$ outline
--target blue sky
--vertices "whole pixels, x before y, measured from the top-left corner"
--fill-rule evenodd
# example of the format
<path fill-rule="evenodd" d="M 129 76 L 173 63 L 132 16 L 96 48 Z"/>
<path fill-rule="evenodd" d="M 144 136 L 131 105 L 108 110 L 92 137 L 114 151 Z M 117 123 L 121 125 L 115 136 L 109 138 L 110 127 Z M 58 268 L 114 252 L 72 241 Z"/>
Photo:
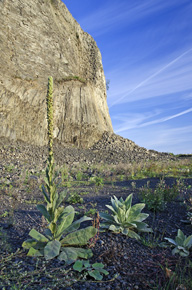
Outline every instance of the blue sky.
<path fill-rule="evenodd" d="M 107 100 L 112 121 L 114 132 L 133 141 L 140 146 L 162 152 L 183 153 L 192 153 L 192 27 L 192 0 L 72 0 L 63 0 L 70 12 L 85 31 L 93 36 L 101 52 L 105 75 L 110 81 L 110 87 L 107 93 Z"/>

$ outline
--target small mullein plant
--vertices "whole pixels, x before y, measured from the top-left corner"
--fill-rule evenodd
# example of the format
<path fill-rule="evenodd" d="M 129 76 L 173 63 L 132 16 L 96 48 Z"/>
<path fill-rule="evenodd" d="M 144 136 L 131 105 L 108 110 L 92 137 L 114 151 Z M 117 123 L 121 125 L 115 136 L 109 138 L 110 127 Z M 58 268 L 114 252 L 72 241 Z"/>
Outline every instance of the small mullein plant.
<path fill-rule="evenodd" d="M 192 247 L 192 235 L 188 236 L 188 237 L 184 235 L 184 234 L 179 228 L 177 234 L 175 240 L 174 240 L 170 238 L 163 238 L 166 240 L 175 248 L 172 251 L 172 253 L 173 255 L 178 254 L 181 256 L 186 257 L 189 255 L 191 247 Z"/>
<path fill-rule="evenodd" d="M 146 206 L 145 205 L 144 203 L 134 204 L 136 205 L 131 206 L 132 202 L 132 194 L 130 194 L 125 200 L 124 202 L 123 198 L 120 198 L 119 201 L 115 195 L 113 199 L 111 196 L 111 204 L 113 205 L 106 205 L 106 207 L 112 211 L 111 215 L 107 213 L 100 213 L 100 217 L 104 220 L 103 221 L 100 225 L 100 228 L 112 230 L 115 233 L 121 233 L 128 236 L 129 237 L 139 240 L 140 238 L 139 234 L 135 232 L 152 232 L 152 228 L 148 228 L 147 224 L 143 222 L 148 216 L 149 215 L 145 213 L 141 213 L 142 209 Z"/>
<path fill-rule="evenodd" d="M 67 197 L 67 191 L 64 191 L 58 194 L 55 182 L 53 147 L 53 96 L 52 98 L 53 90 L 53 80 L 51 76 L 48 81 L 47 104 L 48 135 L 49 155 L 46 171 L 45 186 L 42 186 L 42 191 L 45 199 L 46 205 L 37 205 L 38 210 L 42 213 L 47 222 L 47 226 L 43 234 L 40 233 L 33 228 L 29 233 L 30 238 L 22 243 L 23 248 L 28 249 L 28 256 L 44 256 L 47 261 L 56 257 L 60 260 L 64 260 L 68 264 L 69 264 L 80 258 L 88 259 L 93 255 L 91 249 L 82 248 L 82 246 L 88 244 L 89 240 L 96 235 L 97 229 L 92 226 L 86 227 L 88 228 L 79 229 L 81 223 L 92 219 L 88 217 L 83 217 L 78 220 L 74 221 L 75 213 L 74 208 L 70 205 L 66 207 L 60 205 Z"/>

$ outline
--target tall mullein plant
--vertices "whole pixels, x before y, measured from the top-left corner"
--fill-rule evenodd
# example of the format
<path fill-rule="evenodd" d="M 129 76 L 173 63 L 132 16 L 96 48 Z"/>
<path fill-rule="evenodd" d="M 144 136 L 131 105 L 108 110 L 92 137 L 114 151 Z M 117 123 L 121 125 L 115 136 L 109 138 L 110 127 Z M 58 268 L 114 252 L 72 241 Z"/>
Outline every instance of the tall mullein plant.
<path fill-rule="evenodd" d="M 60 204 L 67 198 L 67 191 L 63 191 L 58 194 L 57 190 L 56 190 L 54 166 L 53 147 L 53 80 L 50 76 L 48 80 L 47 105 L 48 137 L 49 153 L 46 171 L 46 176 L 45 180 L 46 186 L 42 186 L 42 189 L 46 203 L 46 207 L 42 204 L 38 204 L 37 208 L 45 218 L 49 225 L 45 229 L 43 234 L 33 229 L 29 232 L 29 236 L 33 239 L 28 239 L 22 243 L 23 248 L 28 249 L 28 256 L 43 256 L 48 260 L 57 257 L 60 261 L 64 260 L 68 265 L 79 258 L 89 259 L 93 254 L 91 250 L 82 248 L 82 246 L 87 245 L 90 239 L 97 234 L 97 230 L 92 225 L 82 229 L 79 229 L 82 222 L 91 220 L 91 218 L 85 216 L 74 222 L 75 212 L 74 208 L 70 205 L 65 207 Z"/>
<path fill-rule="evenodd" d="M 46 171 L 46 186 L 47 192 L 43 186 L 42 188 L 47 204 L 47 211 L 49 212 L 50 218 L 52 222 L 51 222 L 49 227 L 53 235 L 54 235 L 55 231 L 55 227 L 56 225 L 54 221 L 55 220 L 55 216 L 56 202 L 58 199 L 58 194 L 56 188 L 56 186 L 54 180 L 54 166 L 53 145 L 53 118 L 54 120 L 53 111 L 53 78 L 49 76 L 48 80 L 48 84 L 47 97 L 46 102 L 47 100 L 47 112 L 48 132 L 48 161 Z"/>

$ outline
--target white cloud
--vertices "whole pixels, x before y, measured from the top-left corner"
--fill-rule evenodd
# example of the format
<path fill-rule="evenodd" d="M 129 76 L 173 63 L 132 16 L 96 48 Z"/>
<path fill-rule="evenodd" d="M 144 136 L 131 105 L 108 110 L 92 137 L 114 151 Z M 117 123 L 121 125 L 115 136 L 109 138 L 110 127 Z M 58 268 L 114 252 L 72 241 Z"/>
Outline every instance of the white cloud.
<path fill-rule="evenodd" d="M 178 128 L 176 128 L 168 127 L 164 125 L 160 125 L 155 129 L 157 130 L 150 130 L 147 128 L 142 128 L 142 130 L 136 129 L 128 131 L 127 132 L 127 133 L 124 137 L 134 141 L 137 144 L 148 149 L 152 149 L 156 150 L 160 152 L 171 152 L 175 154 L 183 153 L 187 154 L 192 153 L 191 142 L 192 144 L 192 126 L 185 126 Z"/>
<path fill-rule="evenodd" d="M 170 94 L 176 92 L 180 92 L 183 90 L 187 90 L 192 89 L 192 81 L 191 83 L 192 75 L 192 48 L 190 48 L 172 60 L 162 66 L 146 78 L 131 88 L 130 85 L 123 92 L 123 88 L 126 88 L 126 82 L 121 87 L 121 91 L 117 92 L 117 91 L 113 94 L 109 95 L 109 108 L 117 104 L 122 103 L 133 101 L 141 99 L 153 97 L 165 94 Z M 141 69 L 137 68 L 138 70 L 138 78 L 141 78 L 140 73 Z M 143 67 L 142 71 L 145 71 Z"/>

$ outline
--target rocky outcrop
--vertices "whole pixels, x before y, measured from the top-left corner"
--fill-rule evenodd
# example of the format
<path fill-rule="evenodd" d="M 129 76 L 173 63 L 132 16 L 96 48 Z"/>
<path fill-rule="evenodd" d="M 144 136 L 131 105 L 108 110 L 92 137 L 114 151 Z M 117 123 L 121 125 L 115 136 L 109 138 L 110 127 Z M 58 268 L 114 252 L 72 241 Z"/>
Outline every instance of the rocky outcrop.
<path fill-rule="evenodd" d="M 0 0 L 0 71 L 0 120 L 1 124 L 0 137 L 7 137 L 14 140 L 19 140 L 38 145 L 43 145 L 47 143 L 46 101 L 47 81 L 48 77 L 52 74 L 54 81 L 54 96 L 55 126 L 54 137 L 61 143 L 71 143 L 83 147 L 89 147 L 99 140 L 105 131 L 112 133 L 113 131 L 106 100 L 106 87 L 100 52 L 93 38 L 82 30 L 80 26 L 71 15 L 64 4 L 59 0 Z"/>

